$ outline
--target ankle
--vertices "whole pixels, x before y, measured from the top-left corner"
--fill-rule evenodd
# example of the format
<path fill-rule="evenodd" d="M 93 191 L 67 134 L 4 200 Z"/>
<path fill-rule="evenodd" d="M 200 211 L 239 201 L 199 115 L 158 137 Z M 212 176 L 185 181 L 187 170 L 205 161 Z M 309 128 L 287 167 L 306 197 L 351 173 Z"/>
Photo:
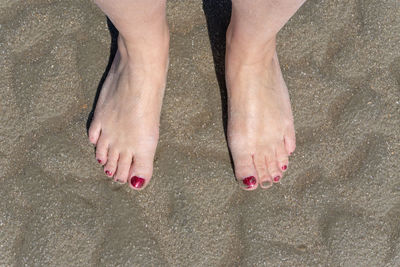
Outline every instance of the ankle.
<path fill-rule="evenodd" d="M 226 35 L 226 54 L 227 66 L 234 64 L 247 65 L 251 65 L 256 64 L 262 62 L 268 62 L 275 59 L 276 51 L 276 36 L 264 39 L 259 37 L 255 38 L 239 32 L 235 30 L 233 26 L 229 25 Z"/>
<path fill-rule="evenodd" d="M 136 65 L 163 65 L 167 64 L 168 59 L 169 43 L 169 30 L 167 25 L 164 25 L 162 28 L 155 30 L 151 33 L 146 33 L 135 35 L 124 35 L 120 33 L 118 37 L 118 49 L 120 53 L 121 60 L 127 63 L 133 63 Z"/>

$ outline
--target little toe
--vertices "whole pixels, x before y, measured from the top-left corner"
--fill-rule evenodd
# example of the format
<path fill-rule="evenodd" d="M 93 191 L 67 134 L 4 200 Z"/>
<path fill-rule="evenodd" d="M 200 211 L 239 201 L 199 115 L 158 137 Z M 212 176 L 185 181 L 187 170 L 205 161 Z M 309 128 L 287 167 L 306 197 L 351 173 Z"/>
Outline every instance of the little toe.
<path fill-rule="evenodd" d="M 148 183 L 151 178 L 153 170 L 153 160 L 154 156 L 152 155 L 147 155 L 144 153 L 138 153 L 138 154 L 134 156 L 133 162 L 130 173 L 131 173 L 130 177 L 129 182 L 130 187 L 136 190 L 140 190 L 144 188 Z"/>
<path fill-rule="evenodd" d="M 101 125 L 97 121 L 93 120 L 90 126 L 88 133 L 90 143 L 94 144 L 94 146 L 97 142 L 100 135 L 101 129 Z"/>
<path fill-rule="evenodd" d="M 252 190 L 256 189 L 258 185 L 257 181 L 257 177 L 258 177 L 257 173 L 251 153 L 243 153 L 238 155 L 234 153 L 232 155 L 234 163 L 235 174 L 236 178 L 239 183 L 240 187 L 245 190 Z"/>
<path fill-rule="evenodd" d="M 118 158 L 118 163 L 117 170 L 114 176 L 114 180 L 120 183 L 126 183 L 126 182 L 128 178 L 129 172 L 132 162 L 132 155 L 128 153 L 121 153 L 119 159 Z"/>
<path fill-rule="evenodd" d="M 285 147 L 288 154 L 289 155 L 291 155 L 294 151 L 296 147 L 296 141 L 294 129 L 290 129 L 287 133 L 284 138 Z"/>
<path fill-rule="evenodd" d="M 107 163 L 107 156 L 109 147 L 108 141 L 100 135 L 100 136 L 96 145 L 96 160 L 97 160 L 99 164 L 104 165 Z"/>
<path fill-rule="evenodd" d="M 111 148 L 110 150 L 109 148 L 107 164 L 104 166 L 104 170 L 105 174 L 109 177 L 113 177 L 117 169 L 117 165 L 119 157 L 119 152 L 116 150 Z"/>

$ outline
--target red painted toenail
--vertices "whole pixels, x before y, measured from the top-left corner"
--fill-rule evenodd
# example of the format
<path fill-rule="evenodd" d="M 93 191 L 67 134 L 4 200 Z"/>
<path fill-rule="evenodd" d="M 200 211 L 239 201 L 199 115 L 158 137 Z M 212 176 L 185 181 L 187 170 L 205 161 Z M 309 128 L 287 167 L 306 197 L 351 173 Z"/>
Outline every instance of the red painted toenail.
<path fill-rule="evenodd" d="M 245 188 L 251 188 L 255 186 L 257 181 L 256 182 L 256 178 L 253 176 L 249 176 L 251 177 L 248 177 L 242 180 L 243 184 L 247 187 Z"/>
<path fill-rule="evenodd" d="M 112 176 L 112 173 L 108 170 L 105 171 L 105 172 L 107 176 Z"/>
<path fill-rule="evenodd" d="M 277 177 L 274 177 L 273 181 L 274 179 L 274 182 L 279 182 L 279 181 L 281 177 L 279 176 L 275 176 Z"/>
<path fill-rule="evenodd" d="M 103 162 L 99 159 L 97 159 L 98 163 L 102 164 L 100 163 Z"/>
<path fill-rule="evenodd" d="M 146 180 L 137 176 L 133 176 L 135 177 L 132 177 L 130 181 L 131 185 L 135 188 L 140 188 L 144 185 L 145 181 Z"/>
<path fill-rule="evenodd" d="M 287 169 L 287 165 L 283 165 L 285 166 L 282 166 L 282 170 L 286 170 Z"/>

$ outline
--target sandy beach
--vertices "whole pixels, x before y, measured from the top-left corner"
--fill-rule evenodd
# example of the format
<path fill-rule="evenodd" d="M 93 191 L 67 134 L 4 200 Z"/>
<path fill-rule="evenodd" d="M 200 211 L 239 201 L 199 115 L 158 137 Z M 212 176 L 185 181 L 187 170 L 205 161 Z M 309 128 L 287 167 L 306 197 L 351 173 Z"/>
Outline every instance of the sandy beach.
<path fill-rule="evenodd" d="M 154 175 L 148 187 L 140 192 L 112 182 L 106 177 L 94 157 L 94 148 L 87 139 L 87 126 L 98 87 L 109 61 L 112 39 L 106 17 L 90 0 L 0 0 L 0 59 L 1 63 L 0 122 L 0 266 L 400 266 L 400 2 L 396 0 L 374 1 L 308 0 L 278 35 L 278 52 L 283 73 L 289 89 L 295 121 L 297 147 L 282 182 L 268 190 L 242 191 L 236 183 L 225 138 L 226 96 L 223 77 L 224 39 L 230 12 L 229 0 L 169 0 L 167 10 L 171 34 L 169 73 L 161 119 L 160 140 L 156 153 Z"/>

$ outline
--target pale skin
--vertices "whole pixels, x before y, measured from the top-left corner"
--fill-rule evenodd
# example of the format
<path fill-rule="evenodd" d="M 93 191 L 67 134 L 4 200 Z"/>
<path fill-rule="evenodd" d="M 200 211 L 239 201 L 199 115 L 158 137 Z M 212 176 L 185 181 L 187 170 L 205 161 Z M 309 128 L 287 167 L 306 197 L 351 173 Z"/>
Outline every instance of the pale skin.
<path fill-rule="evenodd" d="M 279 182 L 288 166 L 288 157 L 295 149 L 295 133 L 288 91 L 281 72 L 276 52 L 275 42 L 277 33 L 302 4 L 306 0 L 232 0 L 232 18 L 227 32 L 226 69 L 226 80 L 228 92 L 228 144 L 233 158 L 235 175 L 240 186 L 246 190 L 254 190 L 260 185 L 264 189 L 268 188 L 274 183 Z M 100 95 L 89 131 L 89 139 L 96 147 L 96 158 L 103 167 L 106 175 L 121 183 L 128 183 L 134 190 L 140 190 L 146 187 L 152 177 L 154 156 L 158 141 L 160 113 L 164 91 L 168 61 L 169 34 L 165 10 L 166 0 L 97 0 L 96 3 L 111 20 L 119 32 L 117 53 Z"/>

